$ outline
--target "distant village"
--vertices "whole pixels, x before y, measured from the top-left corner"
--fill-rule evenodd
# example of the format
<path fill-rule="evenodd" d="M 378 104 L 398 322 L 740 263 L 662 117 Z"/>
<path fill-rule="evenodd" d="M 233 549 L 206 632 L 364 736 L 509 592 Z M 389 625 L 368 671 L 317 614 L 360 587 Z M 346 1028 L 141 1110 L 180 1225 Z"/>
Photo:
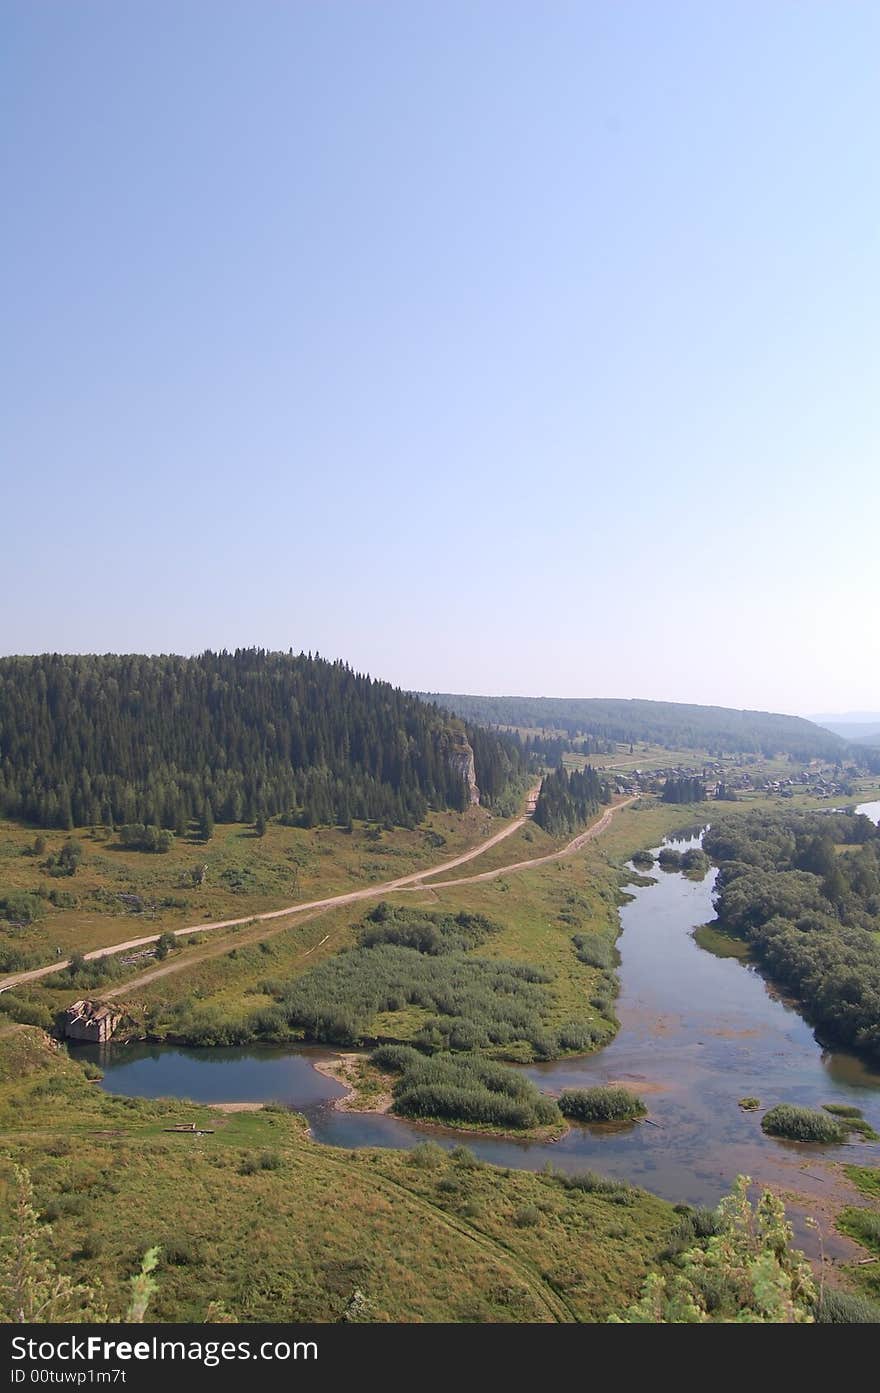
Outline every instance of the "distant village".
<path fill-rule="evenodd" d="M 709 761 L 700 765 L 680 764 L 646 770 L 637 768 L 624 772 L 599 764 L 597 770 L 614 778 L 614 790 L 619 794 L 656 794 L 661 792 L 667 780 L 699 778 L 703 780 L 707 799 L 728 799 L 744 792 L 763 792 L 783 798 L 792 798 L 797 793 L 806 793 L 817 799 L 835 799 L 851 797 L 854 791 L 851 779 L 857 771 L 829 765 L 818 760 L 784 778 L 766 778 L 760 766 L 764 763 L 759 756 L 738 756 L 735 761 Z"/>

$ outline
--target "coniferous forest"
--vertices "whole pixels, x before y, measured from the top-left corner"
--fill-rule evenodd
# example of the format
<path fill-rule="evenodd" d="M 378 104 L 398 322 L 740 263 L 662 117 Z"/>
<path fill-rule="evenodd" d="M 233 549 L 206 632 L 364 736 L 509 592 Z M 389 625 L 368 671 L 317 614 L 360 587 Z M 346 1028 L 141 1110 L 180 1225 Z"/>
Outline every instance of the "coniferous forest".
<path fill-rule="evenodd" d="M 571 747 L 582 748 L 585 739 L 592 740 L 594 752 L 599 752 L 611 742 L 648 742 L 672 749 L 699 749 L 722 753 L 748 752 L 769 757 L 780 753 L 804 760 L 816 757 L 835 759 L 850 758 L 867 767 L 872 755 L 870 748 L 849 745 L 841 737 L 803 718 L 766 712 L 634 699 L 523 697 L 420 693 L 424 700 L 434 701 L 465 719 L 487 725 L 566 734 Z"/>
<path fill-rule="evenodd" d="M 249 649 L 187 657 L 126 655 L 9 657 L 0 659 L 0 813 L 46 827 L 140 823 L 182 832 L 193 817 L 204 823 L 252 821 L 261 816 L 286 815 L 306 826 L 361 818 L 414 826 L 430 807 L 463 809 L 470 798 L 464 771 L 470 742 L 482 803 L 496 805 L 522 776 L 526 757 L 517 739 L 467 727 L 462 721 L 389 685 L 317 656 Z"/>
<path fill-rule="evenodd" d="M 561 763 L 556 770 L 543 778 L 533 817 L 539 825 L 554 836 L 577 830 L 584 825 L 602 804 L 611 801 L 608 785 L 601 780 L 595 769 L 588 765 L 581 771 L 573 770 L 569 773 Z"/>
<path fill-rule="evenodd" d="M 706 795 L 705 785 L 700 777 L 671 777 L 666 779 L 663 787 L 662 798 L 664 802 L 680 804 L 695 803 L 705 801 Z"/>

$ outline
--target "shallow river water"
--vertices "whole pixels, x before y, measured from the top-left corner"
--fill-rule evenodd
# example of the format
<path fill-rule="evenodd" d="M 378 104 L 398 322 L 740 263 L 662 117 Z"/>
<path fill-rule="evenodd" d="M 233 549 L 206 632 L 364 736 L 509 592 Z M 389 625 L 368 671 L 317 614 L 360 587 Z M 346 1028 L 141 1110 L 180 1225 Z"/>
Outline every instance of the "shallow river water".
<path fill-rule="evenodd" d="M 772 991 L 754 968 L 735 957 L 719 957 L 697 945 L 692 930 L 713 920 L 714 869 L 700 882 L 654 869 L 655 884 L 631 888 L 632 900 L 621 908 L 619 1034 L 598 1054 L 531 1067 L 527 1072 L 546 1092 L 619 1080 L 634 1083 L 648 1104 L 650 1121 L 618 1127 L 576 1127 L 552 1145 L 486 1138 L 417 1126 L 391 1117 L 337 1111 L 332 1104 L 345 1090 L 312 1066 L 333 1053 L 324 1048 L 257 1047 L 202 1050 L 142 1044 L 77 1049 L 102 1064 L 105 1090 L 133 1096 L 182 1096 L 198 1101 L 281 1101 L 305 1113 L 317 1140 L 341 1147 L 410 1147 L 430 1135 L 446 1146 L 466 1143 L 487 1160 L 510 1167 L 540 1169 L 548 1162 L 567 1172 L 591 1168 L 632 1181 L 676 1202 L 715 1203 L 738 1173 L 822 1195 L 823 1178 L 813 1164 L 824 1157 L 880 1165 L 880 1144 L 857 1141 L 829 1148 L 786 1143 L 766 1137 L 760 1130 L 760 1112 L 743 1112 L 737 1100 L 753 1094 L 764 1108 L 781 1101 L 817 1106 L 831 1102 L 855 1103 L 880 1132 L 880 1076 L 848 1053 L 823 1049 L 796 1010 Z M 880 802 L 859 808 L 878 822 Z"/>

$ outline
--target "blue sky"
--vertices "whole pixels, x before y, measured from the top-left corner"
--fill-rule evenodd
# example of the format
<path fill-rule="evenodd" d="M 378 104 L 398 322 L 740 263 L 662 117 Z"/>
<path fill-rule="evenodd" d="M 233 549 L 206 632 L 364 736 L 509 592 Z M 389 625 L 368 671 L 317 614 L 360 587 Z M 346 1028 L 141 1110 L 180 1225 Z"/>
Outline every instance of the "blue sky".
<path fill-rule="evenodd" d="M 806 712 L 880 707 L 880 485 L 878 481 L 880 8 L 872 3 L 495 2 L 320 3 L 9 0 L 2 25 L 3 228 L 2 593 L 0 651 L 181 651 L 248 644 L 319 651 L 409 687 L 480 692 L 652 697 Z"/>

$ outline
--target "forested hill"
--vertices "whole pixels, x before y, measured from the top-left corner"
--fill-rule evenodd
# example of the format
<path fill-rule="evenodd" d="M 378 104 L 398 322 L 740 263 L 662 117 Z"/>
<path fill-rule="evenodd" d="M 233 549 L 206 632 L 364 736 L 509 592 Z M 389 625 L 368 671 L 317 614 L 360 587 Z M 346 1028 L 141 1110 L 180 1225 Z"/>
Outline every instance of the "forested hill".
<path fill-rule="evenodd" d="M 629 742 L 642 741 L 677 749 L 697 749 L 732 753 L 791 754 L 797 758 L 836 757 L 847 752 L 845 740 L 803 718 L 763 712 L 643 700 L 530 697 L 493 697 L 447 694 L 420 694 L 468 721 L 483 725 L 562 730 L 569 736 L 588 735 L 599 739 Z"/>
<path fill-rule="evenodd" d="M 342 663 L 254 649 L 187 658 L 175 656 L 42 656 L 0 658 L 0 812 L 45 826 L 146 822 L 182 831 L 190 817 L 252 821 L 259 815 L 289 814 L 307 825 L 363 817 L 414 825 L 431 806 L 460 809 L 467 805 L 468 730 L 460 720 L 387 684 L 356 673 Z M 495 802 L 520 774 L 523 757 L 518 741 L 481 730 L 472 732 L 476 778 L 485 803 Z"/>

